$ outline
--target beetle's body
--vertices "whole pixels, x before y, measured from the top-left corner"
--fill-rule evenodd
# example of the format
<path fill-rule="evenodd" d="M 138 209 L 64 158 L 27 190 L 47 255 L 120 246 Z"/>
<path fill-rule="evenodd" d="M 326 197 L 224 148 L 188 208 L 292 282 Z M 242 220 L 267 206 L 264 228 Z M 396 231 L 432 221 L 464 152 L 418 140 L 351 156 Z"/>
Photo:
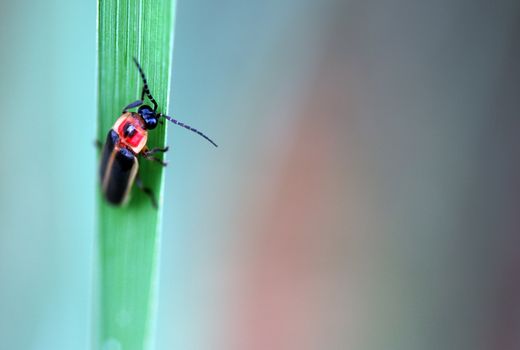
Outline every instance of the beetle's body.
<path fill-rule="evenodd" d="M 156 148 L 149 150 L 147 146 L 148 130 L 154 129 L 161 117 L 200 135 L 216 146 L 214 142 L 201 132 L 157 111 L 157 103 L 149 91 L 144 73 L 134 57 L 134 62 L 138 68 L 144 83 L 140 100 L 134 102 L 125 107 L 121 115 L 108 133 L 102 152 L 100 170 L 100 178 L 103 192 L 108 202 L 115 205 L 122 205 L 127 202 L 134 183 L 150 197 L 153 205 L 158 207 L 151 190 L 143 186 L 138 175 L 138 154 L 149 160 L 157 161 L 165 167 L 166 163 L 152 155 L 159 152 L 166 152 L 168 148 Z M 145 94 L 155 107 L 153 108 L 143 103 Z M 139 107 L 137 113 L 127 111 Z"/>
<path fill-rule="evenodd" d="M 102 188 L 106 198 L 111 203 L 117 205 L 125 204 L 128 200 L 130 191 L 136 178 L 138 167 L 138 163 L 137 156 L 146 145 L 147 137 L 147 131 L 143 128 L 143 124 L 137 114 L 128 112 L 123 114 L 116 122 L 113 127 L 109 132 L 103 149 L 100 169 L 100 173 Z M 129 129 L 133 131 L 128 132 Z"/>

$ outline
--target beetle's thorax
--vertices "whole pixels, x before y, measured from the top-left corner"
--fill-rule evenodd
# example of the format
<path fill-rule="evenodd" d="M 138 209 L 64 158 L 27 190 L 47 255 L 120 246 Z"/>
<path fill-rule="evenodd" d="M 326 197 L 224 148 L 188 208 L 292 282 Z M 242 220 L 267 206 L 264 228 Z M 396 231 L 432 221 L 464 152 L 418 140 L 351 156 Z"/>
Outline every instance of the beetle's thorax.
<path fill-rule="evenodd" d="M 117 132 L 120 138 L 120 143 L 130 149 L 136 154 L 140 153 L 145 146 L 147 141 L 147 131 L 144 127 L 144 125 L 141 117 L 136 113 L 127 112 L 120 116 L 114 125 L 112 129 Z"/>

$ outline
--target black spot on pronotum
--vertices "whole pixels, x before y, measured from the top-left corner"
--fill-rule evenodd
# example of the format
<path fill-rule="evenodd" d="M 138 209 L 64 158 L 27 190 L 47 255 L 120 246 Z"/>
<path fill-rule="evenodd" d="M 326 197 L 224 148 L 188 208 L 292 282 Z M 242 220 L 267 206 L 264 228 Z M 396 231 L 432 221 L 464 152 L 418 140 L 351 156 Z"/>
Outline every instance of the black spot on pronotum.
<path fill-rule="evenodd" d="M 135 127 L 132 124 L 128 123 L 127 123 L 125 127 L 123 132 L 125 137 L 130 137 L 134 136 L 137 131 Z"/>

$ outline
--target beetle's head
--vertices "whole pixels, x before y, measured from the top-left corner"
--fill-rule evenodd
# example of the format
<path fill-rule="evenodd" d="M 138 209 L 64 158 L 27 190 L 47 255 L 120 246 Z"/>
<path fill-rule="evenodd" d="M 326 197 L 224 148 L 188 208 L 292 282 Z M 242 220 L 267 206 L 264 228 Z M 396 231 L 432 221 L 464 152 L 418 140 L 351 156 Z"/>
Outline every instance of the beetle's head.
<path fill-rule="evenodd" d="M 145 128 L 148 130 L 152 130 L 153 129 L 157 126 L 158 120 L 158 116 L 150 106 L 146 105 L 143 105 L 139 107 L 138 111 L 139 115 L 143 118 L 145 124 Z"/>

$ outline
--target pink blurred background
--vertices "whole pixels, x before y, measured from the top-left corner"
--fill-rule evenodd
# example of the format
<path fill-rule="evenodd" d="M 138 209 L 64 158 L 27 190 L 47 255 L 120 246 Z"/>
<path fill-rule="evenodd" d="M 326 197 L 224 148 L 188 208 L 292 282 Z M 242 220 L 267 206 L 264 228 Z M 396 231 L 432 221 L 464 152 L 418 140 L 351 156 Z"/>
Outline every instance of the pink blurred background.
<path fill-rule="evenodd" d="M 191 149 L 173 154 L 174 171 L 168 173 L 170 199 L 166 221 L 158 344 L 195 349 L 515 349 L 519 347 L 516 287 L 517 226 L 512 187 L 517 177 L 518 102 L 513 91 L 518 88 L 518 47 L 519 3 L 504 1 L 492 4 L 482 1 L 396 2 L 322 1 L 246 3 L 231 1 L 212 5 L 205 1 L 179 2 L 174 64 L 173 111 L 179 115 L 197 116 L 197 122 L 223 144 L 215 154 L 180 131 L 173 131 L 173 148 Z"/>

